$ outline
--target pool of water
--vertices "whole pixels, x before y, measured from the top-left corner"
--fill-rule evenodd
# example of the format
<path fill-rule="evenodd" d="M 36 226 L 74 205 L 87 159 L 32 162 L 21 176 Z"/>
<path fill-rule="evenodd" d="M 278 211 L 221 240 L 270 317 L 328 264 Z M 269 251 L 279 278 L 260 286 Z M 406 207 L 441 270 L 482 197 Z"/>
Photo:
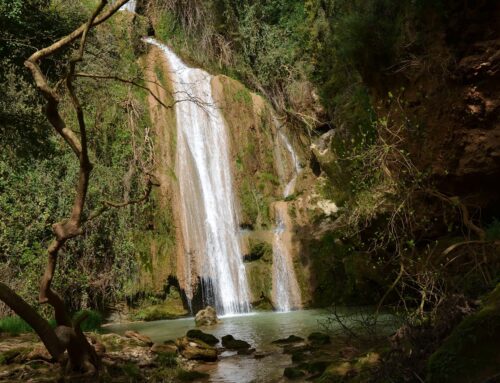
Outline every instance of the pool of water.
<path fill-rule="evenodd" d="M 230 334 L 237 338 L 248 342 L 255 348 L 257 353 L 269 353 L 269 355 L 257 360 L 253 355 L 243 356 L 237 355 L 233 352 L 226 352 L 222 353 L 218 362 L 205 364 L 202 369 L 210 374 L 209 382 L 238 383 L 263 382 L 270 383 L 283 381 L 283 369 L 291 364 L 290 355 L 283 354 L 278 346 L 272 344 L 273 340 L 294 335 L 305 337 L 314 331 L 321 331 L 321 321 L 326 320 L 327 312 L 322 310 L 303 310 L 284 313 L 266 312 L 234 316 L 220 317 L 221 323 L 215 326 L 203 329 L 203 331 L 214 335 L 220 339 L 224 335 Z M 106 327 L 110 331 L 122 334 L 128 330 L 133 330 L 148 336 L 155 342 L 162 342 L 166 340 L 173 340 L 184 335 L 190 329 L 195 328 L 194 318 L 183 318 L 183 319 L 148 322 L 139 322 L 113 325 Z"/>

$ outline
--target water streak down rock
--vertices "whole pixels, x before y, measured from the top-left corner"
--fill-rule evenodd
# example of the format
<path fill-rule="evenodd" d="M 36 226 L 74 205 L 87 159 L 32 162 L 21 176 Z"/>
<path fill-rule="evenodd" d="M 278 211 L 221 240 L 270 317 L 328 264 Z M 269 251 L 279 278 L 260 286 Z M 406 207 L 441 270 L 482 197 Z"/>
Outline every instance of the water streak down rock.
<path fill-rule="evenodd" d="M 194 289 L 200 277 L 204 303 L 214 305 L 218 314 L 242 313 L 250 310 L 250 302 L 248 286 L 238 236 L 238 228 L 229 155 L 228 137 L 223 117 L 212 96 L 211 75 L 202 70 L 188 67 L 167 46 L 147 37 L 146 42 L 158 46 L 164 53 L 171 70 L 170 77 L 173 84 L 177 125 L 177 147 L 176 172 L 179 188 L 183 241 L 185 249 L 183 264 L 184 273 L 182 286 L 189 301 L 193 298 Z"/>
<path fill-rule="evenodd" d="M 289 311 L 293 309 L 297 309 L 301 307 L 301 295 L 294 268 L 291 250 L 292 238 L 291 228 L 292 223 L 288 214 L 288 204 L 284 201 L 274 203 L 274 208 L 276 223 L 273 240 L 273 302 L 278 311 Z M 291 144 L 279 125 L 275 117 L 275 124 L 277 129 L 279 141 L 284 148 L 288 152 L 292 165 L 292 171 L 291 178 L 286 184 L 284 188 L 283 197 L 287 198 L 294 192 L 296 181 L 301 169 L 298 158 Z M 278 167 L 282 165 L 283 158 L 277 155 Z M 282 181 L 285 182 L 285 173 L 282 169 Z"/>

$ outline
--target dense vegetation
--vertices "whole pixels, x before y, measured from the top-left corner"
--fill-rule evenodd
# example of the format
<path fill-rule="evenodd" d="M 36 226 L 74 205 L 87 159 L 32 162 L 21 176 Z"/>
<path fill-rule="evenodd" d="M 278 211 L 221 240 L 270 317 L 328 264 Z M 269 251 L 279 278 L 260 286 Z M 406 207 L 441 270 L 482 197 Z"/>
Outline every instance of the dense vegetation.
<path fill-rule="evenodd" d="M 72 153 L 68 151 L 40 112 L 43 103 L 23 65 L 24 60 L 37 49 L 45 46 L 71 31 L 89 16 L 90 8 L 85 4 L 70 4 L 66 2 L 24 1 L 15 6 L 6 1 L 0 4 L 2 25 L 1 74 L 2 99 L 0 133 L 2 148 L 0 155 L 0 254 L 3 280 L 32 302 L 37 295 L 40 274 L 46 259 L 46 248 L 51 238 L 51 225 L 66 214 L 72 203 L 77 165 Z M 144 187 L 142 169 L 145 162 L 151 161 L 151 143 L 144 139 L 144 131 L 149 122 L 144 107 L 145 94 L 137 87 L 115 81 L 82 78 L 78 80 L 80 97 L 84 98 L 93 160 L 95 164 L 89 196 L 89 211 L 99 207 L 106 200 L 118 201 L 140 195 Z M 106 212 L 88 226 L 85 235 L 69 243 L 61 263 L 56 284 L 74 312 L 82 308 L 98 308 L 102 310 L 114 302 L 136 293 L 132 277 L 138 273 L 138 265 L 145 246 L 143 237 L 151 215 L 150 205 L 143 204 Z M 80 72 L 117 76 L 129 79 L 138 78 L 139 65 L 135 62 L 134 39 L 141 34 L 140 26 L 133 32 L 126 24 L 116 21 L 104 26 L 91 36 L 87 54 L 94 59 L 85 62 Z M 61 52 L 52 60 L 43 63 L 50 79 L 65 71 L 63 64 L 70 51 Z M 69 121 L 76 126 L 67 94 L 61 103 Z"/>

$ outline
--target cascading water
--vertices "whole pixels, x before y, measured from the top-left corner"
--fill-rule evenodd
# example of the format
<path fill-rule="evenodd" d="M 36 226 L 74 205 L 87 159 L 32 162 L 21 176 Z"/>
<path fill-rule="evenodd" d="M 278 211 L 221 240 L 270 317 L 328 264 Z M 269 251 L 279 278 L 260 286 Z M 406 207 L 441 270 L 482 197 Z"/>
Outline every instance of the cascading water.
<path fill-rule="evenodd" d="M 247 313 L 250 309 L 248 286 L 237 231 L 238 227 L 230 166 L 228 138 L 223 117 L 212 96 L 211 75 L 202 70 L 188 67 L 176 56 L 170 48 L 148 37 L 146 42 L 157 46 L 163 51 L 171 69 L 170 76 L 173 84 L 177 125 L 177 147 L 176 170 L 180 194 L 180 211 L 185 254 L 184 265 L 184 289 L 189 300 L 193 298 L 194 275 L 200 276 L 204 303 L 214 304 L 219 314 Z"/>
<path fill-rule="evenodd" d="M 128 11 L 134 13 L 135 13 L 136 5 L 136 0 L 130 0 L 119 9 L 123 11 Z"/>
<path fill-rule="evenodd" d="M 279 129 L 278 133 L 286 148 L 290 155 L 292 160 L 294 169 L 293 171 L 293 175 L 291 179 L 285 187 L 284 192 L 284 198 L 288 197 L 294 192 L 295 188 L 296 181 L 298 176 L 301 171 L 300 163 L 296 154 L 293 148 L 285 134 Z"/>
<path fill-rule="evenodd" d="M 291 243 L 291 234 L 289 230 L 290 225 L 288 213 L 288 204 L 283 201 L 275 203 L 274 208 L 276 220 L 276 226 L 273 239 L 273 301 L 278 311 L 286 312 L 301 307 L 301 296 L 290 251 Z M 279 138 L 284 147 L 288 152 L 293 165 L 292 176 L 284 188 L 283 197 L 289 197 L 294 191 L 297 178 L 301 170 L 300 164 L 297 156 L 291 144 L 275 119 L 275 125 L 277 128 Z M 278 156 L 278 161 L 282 161 L 281 156 Z"/>

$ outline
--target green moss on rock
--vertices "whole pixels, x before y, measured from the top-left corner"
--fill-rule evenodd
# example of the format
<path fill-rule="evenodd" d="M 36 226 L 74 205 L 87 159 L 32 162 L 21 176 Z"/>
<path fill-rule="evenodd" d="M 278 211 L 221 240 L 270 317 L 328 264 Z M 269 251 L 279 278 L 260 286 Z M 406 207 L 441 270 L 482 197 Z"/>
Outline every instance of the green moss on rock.
<path fill-rule="evenodd" d="M 137 310 L 132 315 L 133 319 L 138 320 L 151 321 L 167 319 L 174 319 L 188 315 L 188 311 L 184 308 L 182 300 L 178 291 L 171 287 L 171 291 L 168 295 L 165 301 L 159 304 L 144 305 Z"/>
<path fill-rule="evenodd" d="M 500 283 L 484 300 L 482 308 L 476 313 L 464 319 L 431 357 L 428 364 L 428 373 L 426 383 L 481 383 L 500 373 Z"/>
<path fill-rule="evenodd" d="M 272 264 L 259 259 L 258 261 L 251 262 L 246 265 L 247 280 L 253 302 L 261 301 L 262 297 L 270 298 L 272 290 Z"/>

